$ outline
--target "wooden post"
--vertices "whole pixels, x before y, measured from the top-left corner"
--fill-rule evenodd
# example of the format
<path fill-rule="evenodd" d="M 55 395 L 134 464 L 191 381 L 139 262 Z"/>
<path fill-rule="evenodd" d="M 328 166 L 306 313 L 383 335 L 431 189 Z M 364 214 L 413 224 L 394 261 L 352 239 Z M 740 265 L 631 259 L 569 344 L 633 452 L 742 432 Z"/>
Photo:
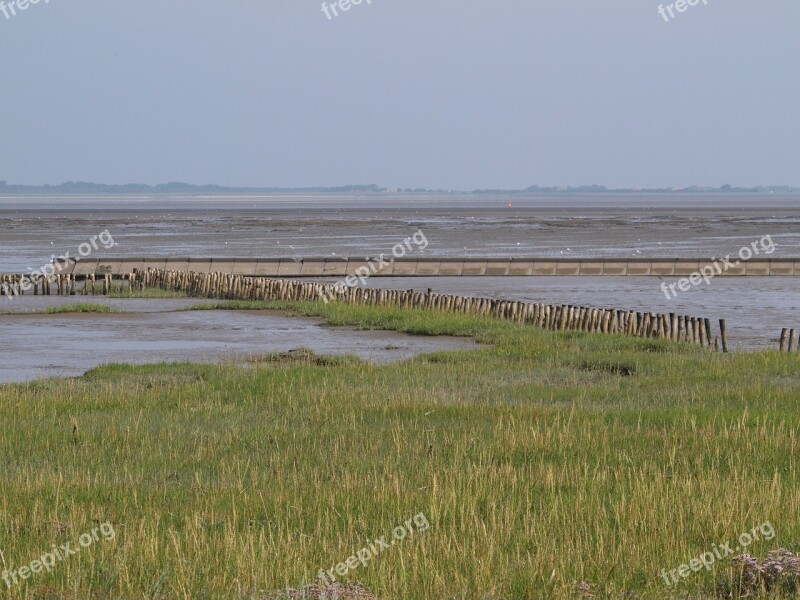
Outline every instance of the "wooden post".
<path fill-rule="evenodd" d="M 724 353 L 728 353 L 729 351 L 728 343 L 727 338 L 726 323 L 724 318 L 719 320 L 721 338 L 722 344 L 722 349 Z"/>
<path fill-rule="evenodd" d="M 788 331 L 787 328 L 783 328 L 781 332 L 779 346 L 779 351 L 784 353 L 785 349 L 785 345 Z"/>
<path fill-rule="evenodd" d="M 565 305 L 561 305 L 561 312 L 559 325 L 559 329 L 563 331 L 567 328 L 568 316 L 568 307 Z"/>
<path fill-rule="evenodd" d="M 793 329 L 790 329 L 789 334 L 787 352 L 791 352 L 794 346 L 795 336 L 795 329 L 791 328 Z"/>

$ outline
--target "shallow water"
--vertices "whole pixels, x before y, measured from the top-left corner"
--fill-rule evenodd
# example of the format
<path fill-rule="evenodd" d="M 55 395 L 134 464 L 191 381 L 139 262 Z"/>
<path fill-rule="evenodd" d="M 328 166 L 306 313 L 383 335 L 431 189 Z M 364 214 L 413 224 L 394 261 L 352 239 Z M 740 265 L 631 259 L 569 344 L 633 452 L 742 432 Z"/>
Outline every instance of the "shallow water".
<path fill-rule="evenodd" d="M 0 197 L 0 272 L 28 272 L 50 261 L 51 254 L 76 253 L 79 245 L 107 229 L 118 245 L 110 249 L 99 248 L 92 257 L 128 256 L 179 257 L 259 257 L 374 256 L 391 253 L 392 247 L 421 228 L 430 244 L 419 255 L 441 257 L 481 256 L 604 257 L 723 257 L 769 234 L 777 245 L 774 257 L 800 257 L 800 201 L 791 197 L 732 195 L 627 196 L 579 195 L 554 198 L 506 196 L 396 196 L 386 194 L 351 197 L 235 197 L 17 198 Z"/>
<path fill-rule="evenodd" d="M 316 195 L 211 197 L 0 197 L 0 272 L 27 272 L 49 261 L 52 254 L 75 253 L 79 245 L 107 228 L 118 245 L 99 250 L 91 256 L 252 257 L 378 256 L 421 228 L 429 244 L 418 256 L 665 257 L 718 257 L 734 253 L 769 234 L 777 247 L 772 257 L 800 257 L 800 202 L 796 197 L 771 195 L 646 195 L 577 194 L 548 197 L 445 195 L 416 196 L 383 194 L 345 197 Z M 660 287 L 663 280 L 670 284 L 676 279 L 591 277 L 374 279 L 370 286 L 425 289 L 560 304 L 577 304 L 673 313 L 727 320 L 732 345 L 739 349 L 774 347 L 782 327 L 800 327 L 800 278 L 718 278 L 668 301 Z M 149 300 L 136 310 L 161 313 L 152 326 L 168 327 L 164 306 Z M 213 349 L 197 351 L 218 357 L 232 350 L 232 340 L 218 340 Z M 47 338 L 46 326 L 57 321 L 39 319 L 40 341 Z M 348 347 L 349 339 L 329 340 L 331 350 Z M 85 317 L 64 317 L 64 327 L 82 323 Z M 32 307 L 43 301 L 26 296 L 25 305 Z M 204 337 L 194 333 L 188 339 L 204 342 Z M 226 313 L 219 320 L 239 318 Z M 8 303 L 0 296 L 0 311 Z M 175 308 L 186 301 L 170 301 Z"/>
<path fill-rule="evenodd" d="M 50 297 L 24 297 L 0 304 L 5 309 L 19 313 L 0 317 L 0 382 L 21 382 L 43 377 L 79 375 L 100 364 L 118 362 L 137 364 L 180 361 L 203 362 L 242 362 L 261 355 L 305 347 L 319 354 L 339 355 L 350 354 L 375 363 L 384 364 L 439 350 L 465 350 L 479 347 L 473 340 L 449 337 L 417 337 L 386 331 L 358 331 L 351 328 L 326 326 L 316 319 L 289 317 L 262 311 L 191 311 L 181 310 L 197 301 L 182 299 L 118 299 Z M 96 313 L 40 315 L 24 312 L 77 301 L 106 304 L 129 312 L 109 314 Z"/>
<path fill-rule="evenodd" d="M 711 319 L 714 331 L 718 331 L 718 319 L 726 319 L 730 346 L 738 350 L 777 349 L 781 329 L 786 326 L 800 330 L 800 277 L 767 277 L 763 278 L 723 277 L 712 279 L 710 285 L 701 284 L 668 300 L 661 288 L 662 282 L 672 283 L 676 278 L 640 277 L 481 277 L 375 278 L 367 282 L 370 287 L 423 290 L 431 288 L 437 292 L 496 298 L 538 303 L 585 305 L 617 309 L 680 314 Z"/>

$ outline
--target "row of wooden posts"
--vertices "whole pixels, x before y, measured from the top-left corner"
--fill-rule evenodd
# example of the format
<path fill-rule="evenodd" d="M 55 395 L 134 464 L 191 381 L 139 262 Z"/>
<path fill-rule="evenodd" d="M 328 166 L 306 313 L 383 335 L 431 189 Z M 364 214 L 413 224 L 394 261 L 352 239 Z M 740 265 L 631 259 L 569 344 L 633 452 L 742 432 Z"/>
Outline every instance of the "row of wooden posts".
<path fill-rule="evenodd" d="M 427 292 L 335 286 L 327 283 L 252 277 L 219 273 L 206 274 L 189 271 L 175 271 L 150 268 L 136 275 L 136 287 L 156 287 L 170 291 L 183 292 L 193 296 L 240 300 L 268 300 L 319 301 L 329 299 L 348 304 L 392 306 L 406 308 L 433 309 L 459 313 L 490 316 L 515 322 L 534 325 L 545 329 L 562 331 L 566 330 L 628 335 L 637 337 L 683 341 L 714 350 L 728 352 L 727 334 L 724 320 L 719 320 L 720 330 L 719 336 L 713 336 L 710 319 L 678 315 L 567 305 L 538 304 L 485 298 L 477 298 Z"/>
<path fill-rule="evenodd" d="M 333 299 L 344 303 L 432 309 L 494 317 L 533 325 L 550 330 L 566 330 L 627 335 L 646 338 L 678 340 L 715 350 L 729 351 L 724 318 L 719 320 L 720 336 L 713 337 L 710 319 L 663 313 L 642 312 L 569 305 L 538 304 L 483 298 L 474 298 L 428 292 L 343 287 L 325 283 L 261 278 L 215 273 L 206 274 L 189 271 L 172 271 L 148 268 L 145 272 L 135 272 L 123 277 L 122 289 L 131 291 L 151 287 L 184 292 L 188 295 L 241 300 L 312 300 Z M 10 295 L 49 295 L 54 292 L 59 295 L 107 295 L 112 289 L 112 275 L 90 275 L 82 278 L 83 285 L 76 287 L 77 277 L 67 274 L 59 274 L 31 281 L 22 275 L 0 275 L 0 289 Z M 779 348 L 790 350 L 794 345 L 795 331 L 784 329 Z"/>
<path fill-rule="evenodd" d="M 55 289 L 55 295 L 107 295 L 112 289 L 113 278 L 111 274 L 99 275 L 89 275 L 80 278 L 83 286 L 76 286 L 78 278 L 69 274 L 54 274 L 48 277 L 29 278 L 24 275 L 0 275 L 0 292 L 9 296 L 24 295 L 51 295 Z M 123 277 L 121 289 L 130 291 L 140 288 L 136 273 L 132 273 Z"/>
<path fill-rule="evenodd" d="M 796 351 L 800 352 L 800 335 L 797 335 L 798 343 L 795 347 L 796 330 L 792 328 L 783 328 L 781 334 L 779 341 L 779 351 L 784 352 L 791 352 Z"/>

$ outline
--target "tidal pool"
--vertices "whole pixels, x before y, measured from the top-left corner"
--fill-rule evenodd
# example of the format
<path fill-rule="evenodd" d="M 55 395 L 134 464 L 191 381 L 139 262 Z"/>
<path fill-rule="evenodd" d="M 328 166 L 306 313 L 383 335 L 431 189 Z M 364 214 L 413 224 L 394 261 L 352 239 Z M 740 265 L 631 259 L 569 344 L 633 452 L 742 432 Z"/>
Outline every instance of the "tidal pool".
<path fill-rule="evenodd" d="M 420 354 L 442 350 L 466 350 L 480 347 L 474 340 L 442 336 L 420 337 L 385 331 L 361 331 L 353 328 L 328 326 L 318 319 L 286 316 L 268 311 L 191 311 L 186 309 L 199 301 L 190 299 L 113 299 L 86 297 L 18 297 L 0 304 L 3 311 L 14 311 L 0 317 L 0 382 L 22 382 L 44 377 L 80 375 L 98 365 L 115 362 L 139 364 L 165 362 L 244 362 L 253 357 L 305 347 L 318 354 L 339 355 L 350 354 L 378 364 L 394 362 Z M 48 307 L 76 302 L 105 304 L 124 312 L 112 313 L 34 314 L 30 312 Z"/>

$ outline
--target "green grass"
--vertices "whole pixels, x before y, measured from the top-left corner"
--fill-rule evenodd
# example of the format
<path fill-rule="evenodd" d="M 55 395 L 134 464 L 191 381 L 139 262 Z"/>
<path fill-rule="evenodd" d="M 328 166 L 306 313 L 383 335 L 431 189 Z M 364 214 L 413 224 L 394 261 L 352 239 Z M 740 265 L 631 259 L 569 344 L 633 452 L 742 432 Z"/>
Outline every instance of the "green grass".
<path fill-rule="evenodd" d="M 114 298 L 174 298 L 187 298 L 186 292 L 169 291 L 154 287 L 145 288 L 144 290 L 137 290 L 131 291 L 122 287 L 112 287 L 107 297 Z"/>
<path fill-rule="evenodd" d="M 266 310 L 279 311 L 292 315 L 316 317 L 323 317 L 329 324 L 340 326 L 354 326 L 364 329 L 375 329 L 397 331 L 417 335 L 447 335 L 477 337 L 478 341 L 489 342 L 500 331 L 518 331 L 517 326 L 490 319 L 476 319 L 439 311 L 411 310 L 384 307 L 377 309 L 370 307 L 363 308 L 336 303 L 324 304 L 315 302 L 275 301 L 233 301 L 210 302 L 193 305 L 189 310 Z M 491 330 L 493 336 L 486 337 Z"/>
<path fill-rule="evenodd" d="M 72 304 L 53 306 L 47 308 L 42 311 L 43 314 L 85 313 L 111 313 L 118 312 L 110 306 L 104 304 L 86 303 L 75 303 L 77 304 Z"/>
<path fill-rule="evenodd" d="M 103 304 L 87 303 L 77 303 L 71 304 L 53 306 L 38 310 L 21 312 L 17 311 L 0 311 L 0 316 L 48 314 L 90 313 L 114 313 L 118 311 L 112 307 Z"/>
<path fill-rule="evenodd" d="M 360 581 L 381 598 L 450 599 L 576 598 L 575 583 L 589 581 L 596 598 L 617 598 L 631 590 L 642 598 L 707 597 L 730 561 L 719 560 L 717 573 L 695 572 L 672 592 L 658 575 L 768 520 L 778 535 L 747 549 L 757 556 L 780 546 L 800 550 L 800 491 L 797 458 L 800 442 L 800 356 L 785 353 L 715 354 L 668 342 L 575 333 L 552 333 L 497 321 L 442 313 L 328 304 L 272 302 L 224 305 L 236 309 L 278 309 L 363 328 L 385 328 L 414 333 L 474 336 L 487 345 L 471 352 L 440 352 L 385 367 L 352 359 L 326 359 L 304 352 L 269 355 L 248 366 L 186 364 L 100 367 L 82 378 L 0 386 L 0 547 L 6 567 L 19 567 L 109 519 L 117 529 L 114 543 L 97 543 L 9 592 L 11 597 L 120 598 L 255 598 L 239 590 L 274 590 L 303 584 L 422 511 L 432 527 L 390 548 L 346 578 Z"/>

